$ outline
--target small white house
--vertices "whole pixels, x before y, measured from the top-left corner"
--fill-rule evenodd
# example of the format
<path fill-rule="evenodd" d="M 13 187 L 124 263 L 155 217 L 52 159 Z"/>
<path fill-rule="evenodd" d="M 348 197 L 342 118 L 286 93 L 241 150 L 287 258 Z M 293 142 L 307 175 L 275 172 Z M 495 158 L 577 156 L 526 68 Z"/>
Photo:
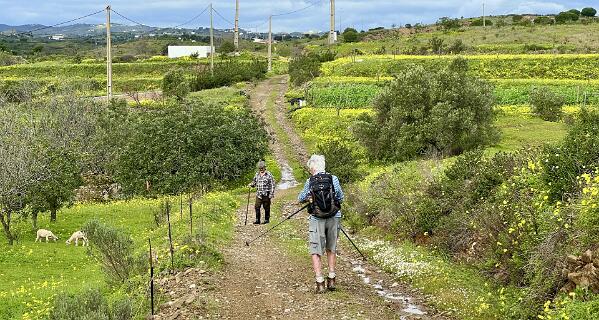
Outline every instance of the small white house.
<path fill-rule="evenodd" d="M 53 40 L 59 41 L 64 40 L 65 36 L 62 34 L 57 34 L 50 36 L 50 39 Z"/>
<path fill-rule="evenodd" d="M 197 53 L 199 58 L 207 58 L 210 54 L 210 46 L 168 46 L 168 58 L 174 58 L 190 56 Z"/>

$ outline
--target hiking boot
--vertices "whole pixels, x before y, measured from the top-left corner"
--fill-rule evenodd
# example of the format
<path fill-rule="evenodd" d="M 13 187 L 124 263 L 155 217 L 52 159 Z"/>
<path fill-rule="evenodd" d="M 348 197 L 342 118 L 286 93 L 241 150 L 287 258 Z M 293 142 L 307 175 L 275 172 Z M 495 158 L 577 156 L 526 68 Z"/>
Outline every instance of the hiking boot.
<path fill-rule="evenodd" d="M 263 220 L 265 221 L 261 223 L 263 224 L 268 224 L 269 222 L 269 220 Z"/>
<path fill-rule="evenodd" d="M 254 220 L 256 221 L 252 224 L 259 225 L 260 224 L 260 220 Z"/>
<path fill-rule="evenodd" d="M 327 289 L 331 291 L 335 291 L 336 289 L 335 285 L 336 281 L 336 279 L 334 276 L 333 278 L 327 277 Z"/>
<path fill-rule="evenodd" d="M 316 282 L 316 293 L 318 294 L 325 293 L 326 291 L 325 282 L 323 281 L 321 282 Z"/>

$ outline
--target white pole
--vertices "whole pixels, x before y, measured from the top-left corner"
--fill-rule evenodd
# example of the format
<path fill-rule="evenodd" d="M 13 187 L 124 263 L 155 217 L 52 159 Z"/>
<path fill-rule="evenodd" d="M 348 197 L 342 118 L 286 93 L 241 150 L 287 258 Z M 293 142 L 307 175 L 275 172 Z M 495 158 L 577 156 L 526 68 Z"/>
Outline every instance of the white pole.
<path fill-rule="evenodd" d="M 272 71 L 272 14 L 269 18 L 269 27 L 268 46 L 268 71 Z"/>
<path fill-rule="evenodd" d="M 235 49 L 238 53 L 239 49 L 239 0 L 236 0 L 236 7 L 235 24 L 234 41 Z"/>
<path fill-rule="evenodd" d="M 330 20 L 331 18 L 330 24 L 329 43 L 329 45 L 331 45 L 335 43 L 335 4 L 334 0 L 330 0 Z"/>
<path fill-rule="evenodd" d="M 214 42 L 213 23 L 213 7 L 211 2 L 210 4 L 210 43 L 211 49 L 210 47 L 211 57 L 211 74 L 213 77 L 214 73 Z"/>
<path fill-rule="evenodd" d="M 106 8 L 107 16 L 106 28 L 107 56 L 107 96 L 109 100 L 112 98 L 112 65 L 111 42 L 111 33 L 110 29 L 111 25 L 110 18 L 111 7 L 109 4 Z"/>
<path fill-rule="evenodd" d="M 485 8 L 485 3 L 483 2 L 483 27 L 486 27 L 486 23 Z"/>

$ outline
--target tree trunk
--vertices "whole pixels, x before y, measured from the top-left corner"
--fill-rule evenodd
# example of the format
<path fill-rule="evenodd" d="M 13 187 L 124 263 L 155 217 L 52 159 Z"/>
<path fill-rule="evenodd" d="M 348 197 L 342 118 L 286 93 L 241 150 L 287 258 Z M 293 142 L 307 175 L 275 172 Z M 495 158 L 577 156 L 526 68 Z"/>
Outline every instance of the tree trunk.
<path fill-rule="evenodd" d="M 52 222 L 56 222 L 57 213 L 57 209 L 55 208 L 53 208 L 49 211 L 51 211 L 50 221 Z"/>
<path fill-rule="evenodd" d="M 32 219 L 33 229 L 36 230 L 38 229 L 38 224 L 37 226 L 38 218 L 38 214 L 37 212 L 33 212 L 32 215 Z"/>
<path fill-rule="evenodd" d="M 8 242 L 9 245 L 13 245 L 14 239 L 14 237 L 10 229 L 11 212 L 0 212 L 0 221 L 2 224 L 5 234 L 7 238 Z"/>

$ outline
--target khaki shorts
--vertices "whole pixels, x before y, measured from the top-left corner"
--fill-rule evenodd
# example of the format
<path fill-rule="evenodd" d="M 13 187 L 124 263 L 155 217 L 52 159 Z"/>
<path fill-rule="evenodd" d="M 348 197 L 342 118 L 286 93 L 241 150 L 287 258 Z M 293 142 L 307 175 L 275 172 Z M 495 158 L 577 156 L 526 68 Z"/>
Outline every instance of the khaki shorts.
<path fill-rule="evenodd" d="M 336 217 L 332 217 L 327 219 L 321 219 L 313 217 L 310 217 L 309 222 L 309 251 L 311 255 L 324 255 L 325 249 L 331 252 L 335 253 L 340 225 L 340 218 Z"/>

